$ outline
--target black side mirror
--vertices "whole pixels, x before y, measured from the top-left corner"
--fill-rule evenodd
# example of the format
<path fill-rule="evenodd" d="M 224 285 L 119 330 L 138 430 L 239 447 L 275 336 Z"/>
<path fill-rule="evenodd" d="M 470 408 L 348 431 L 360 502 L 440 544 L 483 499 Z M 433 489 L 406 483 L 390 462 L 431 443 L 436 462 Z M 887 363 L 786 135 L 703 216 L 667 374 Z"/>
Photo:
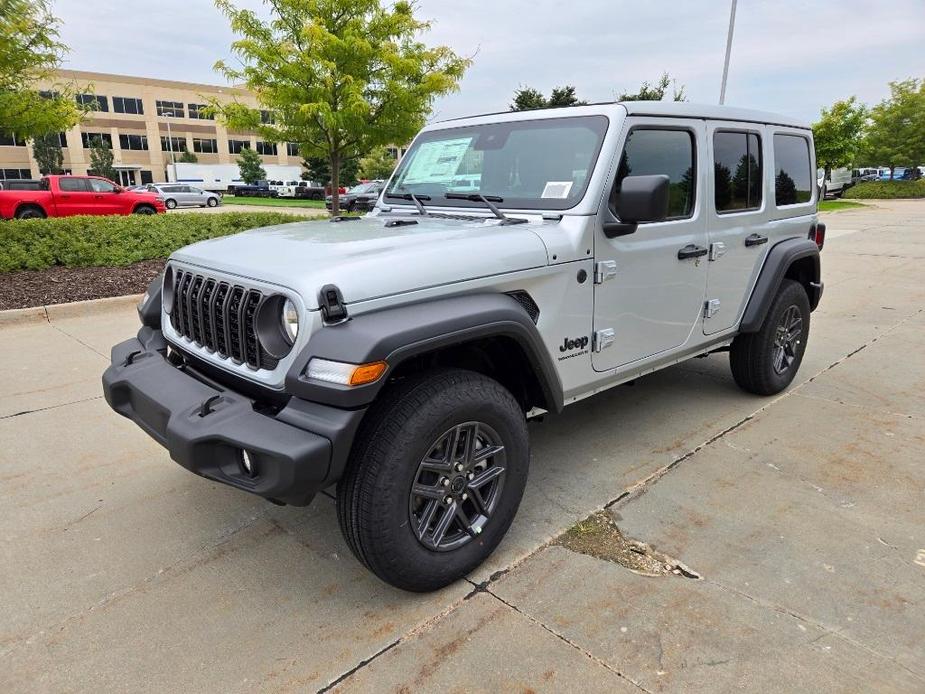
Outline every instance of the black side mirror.
<path fill-rule="evenodd" d="M 603 223 L 604 234 L 609 238 L 634 233 L 639 223 L 660 221 L 667 218 L 669 198 L 669 178 L 665 175 L 640 175 L 623 178 L 616 212 L 621 221 Z"/>

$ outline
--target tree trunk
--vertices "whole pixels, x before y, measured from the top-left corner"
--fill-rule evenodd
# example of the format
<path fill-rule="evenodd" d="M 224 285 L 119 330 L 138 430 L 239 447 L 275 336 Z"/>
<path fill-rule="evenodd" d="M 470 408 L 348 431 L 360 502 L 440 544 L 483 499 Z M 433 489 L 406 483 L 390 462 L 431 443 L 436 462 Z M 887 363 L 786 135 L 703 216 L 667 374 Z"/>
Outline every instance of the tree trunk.
<path fill-rule="evenodd" d="M 331 182 L 332 188 L 331 192 L 332 198 L 332 207 L 331 212 L 332 216 L 337 216 L 340 212 L 339 189 L 340 167 L 340 157 L 339 153 L 331 153 L 330 158 Z"/>

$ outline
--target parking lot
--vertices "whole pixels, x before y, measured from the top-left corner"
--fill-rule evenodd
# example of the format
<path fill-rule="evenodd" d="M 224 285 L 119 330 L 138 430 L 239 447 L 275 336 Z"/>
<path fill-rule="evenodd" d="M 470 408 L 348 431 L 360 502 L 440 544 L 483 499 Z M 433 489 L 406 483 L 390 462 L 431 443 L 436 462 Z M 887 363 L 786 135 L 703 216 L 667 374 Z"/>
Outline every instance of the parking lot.
<path fill-rule="evenodd" d="M 309 508 L 280 507 L 191 475 L 135 426 L 108 410 L 99 389 L 110 346 L 136 332 L 137 317 L 129 304 L 103 312 L 53 308 L 37 320 L 0 324 L 0 356 L 6 366 L 0 400 L 0 691 L 457 691 L 727 691 L 746 687 L 760 691 L 925 691 L 925 289 L 925 201 L 896 201 L 827 215 L 828 239 L 822 255 L 825 295 L 813 319 L 808 351 L 793 387 L 776 398 L 757 398 L 736 389 L 724 354 L 687 362 L 576 404 L 559 416 L 531 424 L 532 473 L 517 519 L 498 551 L 472 576 L 432 595 L 406 594 L 380 583 L 356 562 L 340 538 L 332 498 L 320 495 Z M 567 528 L 606 506 L 624 534 L 683 564 L 685 571 L 651 576 L 561 546 L 555 540 Z"/>

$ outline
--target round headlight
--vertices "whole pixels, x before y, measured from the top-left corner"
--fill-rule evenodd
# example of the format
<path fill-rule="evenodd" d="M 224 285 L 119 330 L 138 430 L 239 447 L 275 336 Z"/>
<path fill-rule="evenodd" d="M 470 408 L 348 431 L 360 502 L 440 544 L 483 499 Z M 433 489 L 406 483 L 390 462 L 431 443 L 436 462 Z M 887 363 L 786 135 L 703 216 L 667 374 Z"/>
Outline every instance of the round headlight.
<path fill-rule="evenodd" d="M 298 334 L 299 326 L 299 315 L 296 307 L 291 300 L 286 299 L 283 304 L 281 314 L 281 319 L 283 330 L 290 344 L 294 343 Z"/>

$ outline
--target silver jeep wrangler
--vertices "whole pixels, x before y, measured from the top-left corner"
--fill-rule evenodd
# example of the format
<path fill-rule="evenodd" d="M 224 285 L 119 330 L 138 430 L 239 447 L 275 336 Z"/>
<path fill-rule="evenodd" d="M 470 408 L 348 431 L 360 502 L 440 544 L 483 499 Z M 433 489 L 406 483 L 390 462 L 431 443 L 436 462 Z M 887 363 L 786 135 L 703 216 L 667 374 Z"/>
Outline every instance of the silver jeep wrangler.
<path fill-rule="evenodd" d="M 369 216 L 264 228 L 191 245 L 175 253 L 138 308 L 142 324 L 138 336 L 116 346 L 102 382 L 108 403 L 167 448 L 174 460 L 195 473 L 279 503 L 305 505 L 318 492 L 336 483 L 338 517 L 344 537 L 356 557 L 381 579 L 409 591 L 434 590 L 469 573 L 494 550 L 511 524 L 525 488 L 530 457 L 526 420 L 691 357 L 728 350 L 734 379 L 746 391 L 767 396 L 787 388 L 801 364 L 813 311 L 822 293 L 819 253 L 826 229 L 817 222 L 814 148 L 810 128 L 783 116 L 722 107 L 656 102 L 632 102 L 481 116 L 429 125 L 415 139 Z"/>

